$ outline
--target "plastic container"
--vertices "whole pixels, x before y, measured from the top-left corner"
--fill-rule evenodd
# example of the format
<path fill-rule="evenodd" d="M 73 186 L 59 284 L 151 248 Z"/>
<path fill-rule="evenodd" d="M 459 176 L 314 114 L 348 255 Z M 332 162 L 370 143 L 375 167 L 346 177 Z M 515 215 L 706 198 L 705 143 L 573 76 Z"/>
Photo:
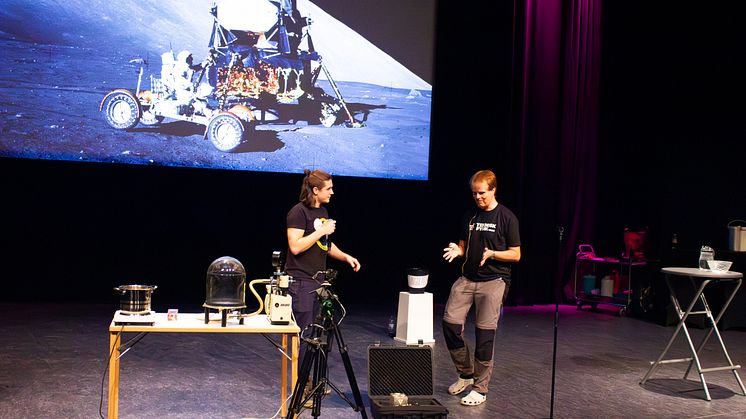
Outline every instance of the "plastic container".
<path fill-rule="evenodd" d="M 699 269 L 705 270 L 709 269 L 708 261 L 714 260 L 714 251 L 711 247 L 707 246 L 702 246 L 700 253 L 698 267 L 699 265 Z"/>
<path fill-rule="evenodd" d="M 583 292 L 588 295 L 592 294 L 593 289 L 596 287 L 596 279 L 595 275 L 589 275 L 591 274 L 583 276 Z"/>
<path fill-rule="evenodd" d="M 602 278 L 601 285 L 601 296 L 609 297 L 613 297 L 614 287 L 614 280 L 609 276 L 604 276 L 606 277 Z"/>

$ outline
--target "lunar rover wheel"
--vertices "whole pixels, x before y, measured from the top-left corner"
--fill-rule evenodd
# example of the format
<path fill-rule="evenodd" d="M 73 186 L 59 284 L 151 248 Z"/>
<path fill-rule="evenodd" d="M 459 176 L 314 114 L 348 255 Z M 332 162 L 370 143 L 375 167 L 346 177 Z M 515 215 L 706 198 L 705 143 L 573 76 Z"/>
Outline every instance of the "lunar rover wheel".
<path fill-rule="evenodd" d="M 228 112 L 223 112 L 212 118 L 208 125 L 207 132 L 207 137 L 210 141 L 218 150 L 226 152 L 233 152 L 242 142 L 245 129 L 243 122 L 236 116 Z"/>
<path fill-rule="evenodd" d="M 113 128 L 123 130 L 130 129 L 136 126 L 140 120 L 141 112 L 140 104 L 135 96 L 128 91 L 124 90 L 116 90 L 109 93 L 102 102 L 101 107 L 101 111 L 107 123 Z"/>

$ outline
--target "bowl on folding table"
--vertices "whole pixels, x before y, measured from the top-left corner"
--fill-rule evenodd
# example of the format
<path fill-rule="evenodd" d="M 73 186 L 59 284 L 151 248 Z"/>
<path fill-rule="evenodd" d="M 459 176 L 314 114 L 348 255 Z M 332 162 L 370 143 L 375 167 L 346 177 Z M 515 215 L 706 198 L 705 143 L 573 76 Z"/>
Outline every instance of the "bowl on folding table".
<path fill-rule="evenodd" d="M 709 269 L 713 272 L 720 273 L 728 272 L 732 264 L 732 261 L 716 260 L 709 260 L 707 261 Z"/>

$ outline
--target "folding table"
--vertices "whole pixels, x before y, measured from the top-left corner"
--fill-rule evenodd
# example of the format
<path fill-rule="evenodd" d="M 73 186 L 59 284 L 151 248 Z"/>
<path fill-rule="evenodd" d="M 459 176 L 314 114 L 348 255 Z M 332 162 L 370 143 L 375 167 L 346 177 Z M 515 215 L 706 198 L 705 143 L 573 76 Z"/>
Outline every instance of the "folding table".
<path fill-rule="evenodd" d="M 696 366 L 707 401 L 712 400 L 703 374 L 710 372 L 731 370 L 744 396 L 746 394 L 746 390 L 737 372 L 741 365 L 734 365 L 728 353 L 717 326 L 719 320 L 725 312 L 742 283 L 743 273 L 735 272 L 716 272 L 696 268 L 674 267 L 661 268 L 670 292 L 670 297 L 680 321 L 662 353 L 655 362 L 651 362 L 651 366 L 639 384 L 643 385 L 661 364 L 689 362 L 684 378 L 685 380 L 688 376 L 693 364 Z M 698 355 L 714 332 L 728 365 L 707 368 L 703 368 Z M 709 284 L 723 284 L 730 283 L 734 285 L 719 313 L 714 317 L 703 292 Z M 706 325 L 709 329 L 700 343 L 695 347 L 686 324 L 686 319 L 691 315 L 704 315 L 706 319 Z M 683 331 L 693 357 L 678 359 L 663 359 L 681 330 Z M 685 280 L 689 283 L 694 291 L 694 296 L 683 311 L 674 284 Z M 697 311 L 693 311 L 699 300 L 701 305 Z"/>
<path fill-rule="evenodd" d="M 108 417 L 112 419 L 118 418 L 120 370 L 121 342 L 121 334 L 131 332 L 146 333 L 243 333 L 280 334 L 282 341 L 281 346 L 282 350 L 280 366 L 280 382 L 281 414 L 283 418 L 287 413 L 288 383 L 293 390 L 297 379 L 298 371 L 299 336 L 300 328 L 293 322 L 287 325 L 272 325 L 266 315 L 258 315 L 245 318 L 243 324 L 228 323 L 224 328 L 220 322 L 204 324 L 205 317 L 203 313 L 178 313 L 178 320 L 168 320 L 167 313 L 154 313 L 155 319 L 154 324 L 124 324 L 120 325 L 112 321 L 109 327 L 110 344 L 109 355 Z M 291 362 L 291 378 L 289 384 L 287 377 L 287 362 L 289 357 Z"/>

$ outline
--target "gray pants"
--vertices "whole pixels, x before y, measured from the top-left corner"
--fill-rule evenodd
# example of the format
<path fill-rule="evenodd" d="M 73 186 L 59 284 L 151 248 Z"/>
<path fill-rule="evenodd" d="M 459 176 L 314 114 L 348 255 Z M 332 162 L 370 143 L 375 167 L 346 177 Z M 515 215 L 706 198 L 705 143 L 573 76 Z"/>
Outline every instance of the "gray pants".
<path fill-rule="evenodd" d="M 494 338 L 498 323 L 506 287 L 505 281 L 501 279 L 479 282 L 472 281 L 462 276 L 457 279 L 453 285 L 446 305 L 443 320 L 444 338 L 457 371 L 461 377 L 474 377 L 473 389 L 481 393 L 487 393 L 493 367 Z M 468 313 L 473 304 L 476 309 L 476 346 L 474 352 L 474 360 L 472 361 L 468 345 L 463 338 L 464 327 Z"/>

